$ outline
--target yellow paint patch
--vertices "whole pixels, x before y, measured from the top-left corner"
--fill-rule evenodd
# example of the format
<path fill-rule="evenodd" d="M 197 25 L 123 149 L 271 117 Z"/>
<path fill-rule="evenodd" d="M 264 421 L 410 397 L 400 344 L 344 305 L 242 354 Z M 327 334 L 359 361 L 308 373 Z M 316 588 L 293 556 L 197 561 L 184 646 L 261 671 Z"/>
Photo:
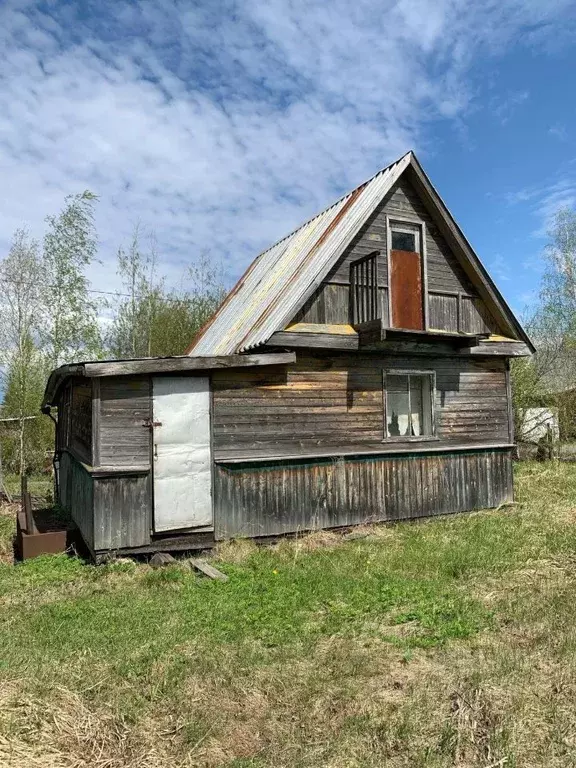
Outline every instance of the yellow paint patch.
<path fill-rule="evenodd" d="M 452 336 L 454 336 L 456 332 L 454 331 L 449 331 L 445 329 L 429 328 L 428 331 L 429 333 L 440 334 L 446 334 Z M 467 335 L 463 333 L 459 335 Z"/>
<path fill-rule="evenodd" d="M 489 342 L 513 342 L 522 343 L 518 339 L 502 336 L 503 335 L 492 334 L 484 341 Z"/>
<path fill-rule="evenodd" d="M 327 324 L 305 323 L 297 323 L 286 327 L 285 330 L 290 332 L 303 333 L 321 333 L 343 335 L 357 335 L 356 332 L 352 326 L 347 324 Z"/>

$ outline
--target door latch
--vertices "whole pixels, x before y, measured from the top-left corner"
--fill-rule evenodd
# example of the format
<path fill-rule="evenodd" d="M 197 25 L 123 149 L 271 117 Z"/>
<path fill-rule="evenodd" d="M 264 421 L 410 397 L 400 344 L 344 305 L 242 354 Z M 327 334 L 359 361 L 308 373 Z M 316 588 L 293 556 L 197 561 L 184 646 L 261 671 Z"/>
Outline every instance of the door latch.
<path fill-rule="evenodd" d="M 158 427 L 162 426 L 162 422 L 157 421 L 153 421 L 150 419 L 145 419 L 142 423 L 143 427 L 151 429 L 155 427 Z"/>

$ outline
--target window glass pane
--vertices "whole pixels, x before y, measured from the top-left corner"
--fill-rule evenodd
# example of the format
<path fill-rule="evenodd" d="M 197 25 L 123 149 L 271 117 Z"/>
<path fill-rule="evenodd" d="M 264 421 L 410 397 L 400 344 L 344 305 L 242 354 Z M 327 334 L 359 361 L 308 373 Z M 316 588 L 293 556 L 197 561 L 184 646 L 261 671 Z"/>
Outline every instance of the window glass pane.
<path fill-rule="evenodd" d="M 424 434 L 430 435 L 434 435 L 433 412 L 433 399 L 434 395 L 433 382 L 433 377 L 428 375 L 424 377 L 423 384 L 423 402 Z"/>
<path fill-rule="evenodd" d="M 412 428 L 411 432 L 412 436 L 432 435 L 432 412 L 430 375 L 410 375 L 410 398 L 411 420 Z"/>
<path fill-rule="evenodd" d="M 429 436 L 433 434 L 432 410 L 432 398 L 433 394 L 432 379 L 431 374 L 386 374 L 386 433 L 388 437 L 414 437 Z"/>
<path fill-rule="evenodd" d="M 409 381 L 407 375 L 387 375 L 386 379 L 387 429 L 387 436 L 392 437 L 409 435 L 409 404 L 408 391 Z"/>
<path fill-rule="evenodd" d="M 410 376 L 410 395 L 411 421 L 412 428 L 410 433 L 414 436 L 419 436 L 424 434 L 423 429 L 424 418 L 423 417 L 423 404 L 422 381 L 422 377 L 418 376 Z"/>
<path fill-rule="evenodd" d="M 392 250 L 401 250 L 415 252 L 416 250 L 416 237 L 415 233 L 403 232 L 392 230 L 391 241 Z"/>

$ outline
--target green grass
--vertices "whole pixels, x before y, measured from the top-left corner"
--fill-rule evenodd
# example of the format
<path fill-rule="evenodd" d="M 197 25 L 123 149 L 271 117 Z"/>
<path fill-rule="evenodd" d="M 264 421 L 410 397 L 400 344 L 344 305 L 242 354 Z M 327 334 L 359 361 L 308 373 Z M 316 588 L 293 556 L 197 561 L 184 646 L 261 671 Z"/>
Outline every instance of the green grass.
<path fill-rule="evenodd" d="M 571 577 L 576 559 L 576 466 L 523 464 L 516 470 L 517 504 L 500 510 L 366 529 L 366 537 L 348 541 L 325 531 L 265 549 L 244 541 L 221 546 L 217 565 L 231 577 L 227 583 L 204 580 L 182 563 L 159 570 L 125 560 L 96 568 L 64 555 L 41 558 L 14 566 L 10 562 L 11 513 L 0 517 L 0 765 L 25 766 L 42 757 L 46 766 L 283 766 L 576 766 L 576 719 L 571 701 L 576 692 L 576 585 Z"/>

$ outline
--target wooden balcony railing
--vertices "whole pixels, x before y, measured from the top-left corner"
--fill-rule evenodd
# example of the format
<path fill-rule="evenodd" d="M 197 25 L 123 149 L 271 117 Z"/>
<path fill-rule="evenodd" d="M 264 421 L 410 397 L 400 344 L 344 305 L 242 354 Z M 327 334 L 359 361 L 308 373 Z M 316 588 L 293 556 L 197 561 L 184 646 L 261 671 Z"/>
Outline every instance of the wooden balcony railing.
<path fill-rule="evenodd" d="M 381 313 L 379 304 L 377 263 L 379 252 L 374 252 L 352 263 L 350 269 L 351 304 L 352 324 L 356 325 L 378 319 Z"/>

